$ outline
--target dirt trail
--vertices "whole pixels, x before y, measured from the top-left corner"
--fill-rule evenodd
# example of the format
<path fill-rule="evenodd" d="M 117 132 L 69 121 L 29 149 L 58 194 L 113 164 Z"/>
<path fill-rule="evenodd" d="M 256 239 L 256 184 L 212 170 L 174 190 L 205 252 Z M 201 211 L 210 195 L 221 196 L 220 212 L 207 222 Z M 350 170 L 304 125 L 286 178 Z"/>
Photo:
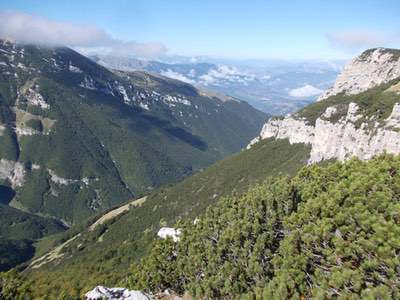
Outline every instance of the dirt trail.
<path fill-rule="evenodd" d="M 110 211 L 104 215 L 89 227 L 89 230 L 94 230 L 98 225 L 102 224 L 111 219 L 130 209 L 130 205 L 135 207 L 140 206 L 145 202 L 146 198 L 147 197 L 143 197 L 136 200 L 134 200 L 122 206 Z"/>
<path fill-rule="evenodd" d="M 50 262 L 63 256 L 62 249 L 82 234 L 79 233 L 60 245 L 50 251 L 42 256 L 32 261 L 29 266 L 30 268 L 35 269 L 40 267 L 45 264 Z M 146 196 L 141 198 L 134 200 L 122 206 L 110 211 L 101 217 L 94 223 L 89 227 L 89 230 L 92 231 L 99 225 L 104 223 L 109 220 L 116 217 L 122 213 L 129 210 L 131 206 L 137 207 L 142 205 L 146 200 Z"/>

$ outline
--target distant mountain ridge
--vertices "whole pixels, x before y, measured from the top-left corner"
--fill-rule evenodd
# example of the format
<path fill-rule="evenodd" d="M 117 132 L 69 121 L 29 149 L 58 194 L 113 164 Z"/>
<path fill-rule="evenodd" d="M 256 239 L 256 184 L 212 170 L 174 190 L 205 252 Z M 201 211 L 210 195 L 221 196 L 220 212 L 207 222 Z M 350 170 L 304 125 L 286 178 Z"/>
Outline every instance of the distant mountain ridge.
<path fill-rule="evenodd" d="M 270 114 L 280 115 L 293 112 L 314 101 L 318 95 L 332 84 L 342 66 L 342 62 L 318 61 L 249 61 L 237 62 L 221 59 L 203 58 L 188 60 L 147 61 L 130 57 L 121 57 L 109 55 L 97 55 L 89 56 L 96 62 L 108 68 L 127 71 L 143 70 L 187 82 L 203 89 L 230 95 L 245 100 L 258 109 Z"/>

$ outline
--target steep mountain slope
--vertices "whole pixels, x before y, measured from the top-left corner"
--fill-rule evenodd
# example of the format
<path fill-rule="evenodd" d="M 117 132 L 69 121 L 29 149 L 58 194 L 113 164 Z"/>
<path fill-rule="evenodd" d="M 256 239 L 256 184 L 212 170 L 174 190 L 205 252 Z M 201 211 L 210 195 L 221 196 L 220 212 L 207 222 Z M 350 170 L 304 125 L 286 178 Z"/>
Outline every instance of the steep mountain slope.
<path fill-rule="evenodd" d="M 38 254 L 35 258 L 35 262 L 26 270 L 26 275 L 34 282 L 36 291 L 41 295 L 52 292 L 56 296 L 61 290 L 65 290 L 72 294 L 85 292 L 99 284 L 114 285 L 128 273 L 130 264 L 146 254 L 160 227 L 168 225 L 172 226 L 179 218 L 194 218 L 209 206 L 214 204 L 220 197 L 234 194 L 241 194 L 247 190 L 249 186 L 261 182 L 269 175 L 288 174 L 293 174 L 307 162 L 310 147 L 299 144 L 291 146 L 287 141 L 282 140 L 276 141 L 268 140 L 261 142 L 251 149 L 234 155 L 223 160 L 173 186 L 160 189 L 149 195 L 142 204 L 90 230 L 90 225 L 94 220 L 84 227 L 74 228 L 61 235 L 42 240 L 37 246 Z M 57 250 L 57 255 L 47 255 L 66 241 L 70 241 Z"/>
<path fill-rule="evenodd" d="M 39 216 L 38 216 L 15 209 L 6 205 L 0 204 L 0 214 L 1 218 L 0 227 L 0 271 L 8 270 L 10 268 L 32 257 L 35 253 L 32 239 L 38 239 L 44 237 L 42 236 L 53 234 L 65 230 L 65 226 L 56 220 Z"/>
<path fill-rule="evenodd" d="M 318 100 L 322 100 L 337 94 L 344 93 L 347 95 L 356 94 L 365 91 L 378 85 L 400 77 L 400 49 L 373 48 L 366 51 L 352 61 L 343 71 L 338 77 L 334 85 L 320 96 Z"/>
<path fill-rule="evenodd" d="M 396 154 L 400 153 L 400 91 L 399 87 L 400 81 L 400 59 L 399 50 L 385 49 L 367 50 L 353 61 L 339 77 L 337 82 L 327 95 L 332 95 L 316 103 L 306 107 L 295 114 L 284 118 L 272 119 L 265 124 L 259 136 L 250 143 L 252 144 L 261 139 L 273 137 L 279 139 L 289 139 L 290 143 L 303 143 L 311 145 L 311 150 L 309 163 L 332 159 L 343 160 L 355 156 L 365 160 L 385 151 Z M 345 85 L 342 81 L 351 73 Z"/>
<path fill-rule="evenodd" d="M 61 231 L 69 226 L 164 184 L 177 181 L 227 155 L 240 150 L 266 119 L 266 115 L 254 109 L 246 103 L 232 98 L 220 98 L 203 94 L 188 84 L 141 72 L 133 73 L 113 73 L 68 48 L 49 48 L 30 45 L 19 45 L 6 41 L 0 41 L 0 251 L 2 255 L 0 269 L 6 269 L 32 257 L 34 253 L 33 242 L 45 235 Z"/>
<path fill-rule="evenodd" d="M 127 282 L 129 288 L 155 293 L 170 289 L 182 295 L 188 292 L 196 299 L 398 299 L 400 291 L 399 272 L 400 230 L 400 208 L 398 200 L 400 196 L 400 156 L 383 155 L 367 162 L 356 159 L 343 163 L 337 162 L 323 167 L 309 166 L 301 170 L 294 178 L 280 177 L 271 178 L 262 184 L 256 185 L 241 197 L 233 196 L 222 199 L 194 221 L 189 221 L 176 224 L 180 231 L 179 239 L 159 239 L 154 245 L 149 255 L 138 264 L 133 266 L 131 275 Z"/>
<path fill-rule="evenodd" d="M 121 76 L 138 89 L 143 89 L 133 101 L 140 99 L 139 106 L 156 114 L 167 120 L 171 118 L 179 123 L 181 127 L 186 129 L 196 137 L 201 137 L 206 144 L 210 152 L 225 155 L 241 150 L 243 143 L 249 137 L 249 128 L 261 128 L 260 121 L 268 118 L 265 114 L 256 110 L 245 102 L 241 101 L 229 96 L 212 94 L 205 91 L 199 90 L 188 84 L 183 82 L 156 75 L 152 75 L 142 72 L 115 72 Z M 176 153 L 179 154 L 178 160 L 182 160 L 182 153 Z M 150 98 L 148 96 L 149 90 L 151 90 Z M 175 133 L 180 135 L 180 130 Z M 147 96 L 143 98 L 143 93 Z"/>
<path fill-rule="evenodd" d="M 187 84 L 143 73 L 113 73 L 68 48 L 49 48 L 27 45 L 19 45 L 4 41 L 0 42 L 0 177 L 2 189 L 7 190 L 7 196 L 2 197 L 2 203 L 30 212 L 55 217 L 69 223 L 74 223 L 163 184 L 180 180 L 188 174 L 242 148 L 252 134 L 262 123 L 266 116 L 243 102 L 233 99 L 226 101 L 215 97 L 203 96 L 198 90 Z"/>

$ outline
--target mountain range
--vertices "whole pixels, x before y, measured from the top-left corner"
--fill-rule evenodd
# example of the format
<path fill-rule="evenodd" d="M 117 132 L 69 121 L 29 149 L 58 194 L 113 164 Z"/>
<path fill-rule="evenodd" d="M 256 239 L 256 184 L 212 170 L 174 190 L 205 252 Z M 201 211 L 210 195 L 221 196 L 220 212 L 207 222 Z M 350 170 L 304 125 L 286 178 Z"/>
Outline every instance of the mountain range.
<path fill-rule="evenodd" d="M 376 295 L 395 295 L 396 288 L 390 276 L 396 259 L 391 256 L 385 263 L 390 273 L 381 272 L 379 265 L 386 257 L 379 247 L 392 247 L 393 251 L 399 251 L 397 238 L 389 234 L 386 239 L 381 236 L 385 232 L 397 232 L 395 201 L 398 197 L 397 174 L 398 159 L 384 155 L 367 163 L 361 162 L 385 153 L 400 154 L 399 113 L 400 51 L 395 49 L 378 48 L 367 50 L 348 64 L 335 83 L 318 101 L 289 116 L 270 118 L 245 150 L 226 158 L 178 183 L 157 189 L 121 207 L 96 216 L 62 233 L 42 239 L 36 244 L 35 257 L 27 264 L 24 272 L 33 282 L 37 296 L 50 295 L 56 297 L 64 292 L 70 295 L 80 295 L 97 285 L 122 285 L 155 293 L 170 287 L 181 294 L 187 291 L 198 296 L 234 298 L 247 292 L 249 297 L 315 297 L 323 295 L 329 298 L 342 293 L 351 296 L 372 292 Z M 172 238 L 159 239 L 157 233 L 166 226 L 175 234 Z M 363 255 L 369 265 L 359 265 L 353 250 Z M 373 225 L 377 219 L 390 227 L 381 230 Z M 365 241 L 375 238 L 378 249 Z M 182 232 L 182 242 L 176 238 L 176 232 Z M 366 213 L 347 216 L 358 210 Z M 357 281 L 346 279 L 353 273 Z M 235 281 L 225 280 L 236 274 Z M 347 241 L 354 241 L 354 250 Z M 352 232 L 360 232 L 360 238 Z M 374 256 L 379 262 L 369 259 Z"/>
<path fill-rule="evenodd" d="M 135 58 L 96 54 L 89 56 L 98 63 L 109 68 L 129 71 L 136 70 L 143 70 L 183 81 L 214 92 L 226 94 L 245 100 L 258 109 L 270 114 L 281 115 L 293 112 L 313 102 L 323 91 L 333 84 L 336 77 L 342 68 L 344 61 L 285 61 L 281 60 L 241 61 L 217 59 L 206 57 L 197 57 L 190 59 L 179 58 L 175 59 L 164 59 L 159 61 L 143 60 Z"/>
<path fill-rule="evenodd" d="M 61 231 L 119 204 L 146 194 L 153 189 L 169 183 L 176 182 L 226 156 L 241 150 L 258 131 L 269 116 L 245 103 L 232 97 L 210 94 L 183 82 L 143 72 L 110 71 L 67 47 L 50 47 L 17 44 L 9 41 L 0 41 L 0 48 L 0 233 L 0 238 L 9 249 L 22 249 L 20 260 L 32 255 L 32 242 L 45 235 Z M 1 269 L 7 268 L 16 262 L 14 257 L 11 262 L 4 259 L 0 265 Z"/>

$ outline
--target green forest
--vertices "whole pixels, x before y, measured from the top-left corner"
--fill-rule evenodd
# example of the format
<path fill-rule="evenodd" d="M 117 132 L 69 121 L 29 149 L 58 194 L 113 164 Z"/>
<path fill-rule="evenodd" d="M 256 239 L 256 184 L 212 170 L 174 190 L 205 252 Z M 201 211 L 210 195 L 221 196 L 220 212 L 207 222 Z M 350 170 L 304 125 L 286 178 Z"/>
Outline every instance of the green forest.
<path fill-rule="evenodd" d="M 131 288 L 155 292 L 170 289 L 180 293 L 187 292 L 196 298 L 207 299 L 303 299 L 307 298 L 324 299 L 396 299 L 400 297 L 399 253 L 400 249 L 400 157 L 384 154 L 368 162 L 353 159 L 344 163 L 337 162 L 322 166 L 313 165 L 304 168 L 293 178 L 283 176 L 267 179 L 264 183 L 256 185 L 241 197 L 225 197 L 195 220 L 180 221 L 175 226 L 182 230 L 180 241 L 175 243 L 171 239 L 157 240 L 148 256 L 132 266 L 131 273 L 125 283 Z"/>

